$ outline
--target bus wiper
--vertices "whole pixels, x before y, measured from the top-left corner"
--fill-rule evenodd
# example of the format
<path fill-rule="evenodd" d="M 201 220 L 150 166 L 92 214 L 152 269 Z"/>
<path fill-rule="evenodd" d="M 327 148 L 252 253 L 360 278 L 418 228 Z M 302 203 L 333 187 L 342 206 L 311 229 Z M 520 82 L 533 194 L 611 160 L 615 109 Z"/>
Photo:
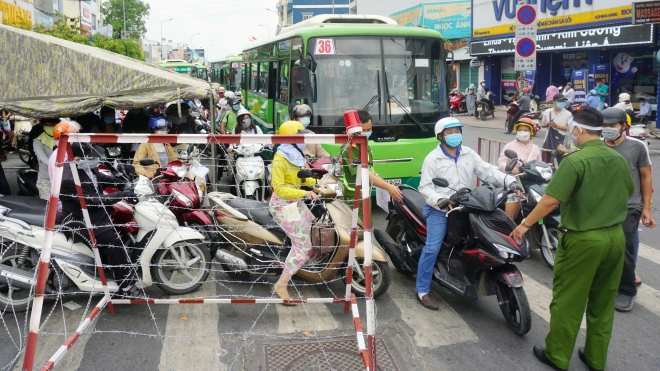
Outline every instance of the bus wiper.
<path fill-rule="evenodd" d="M 380 77 L 379 75 L 380 71 L 377 71 L 376 84 L 377 82 L 377 94 L 372 97 L 370 101 L 366 104 L 363 110 L 368 112 L 377 101 L 378 104 L 379 120 L 380 122 L 381 116 L 381 99 L 382 93 L 381 95 Z"/>
<path fill-rule="evenodd" d="M 390 123 L 392 121 L 391 116 L 391 103 L 389 91 L 389 84 L 386 71 L 384 71 L 385 85 L 385 89 L 386 99 L 388 106 L 388 113 Z"/>
<path fill-rule="evenodd" d="M 420 121 L 416 119 L 408 109 L 394 96 L 387 95 L 388 100 L 388 104 L 390 100 L 392 100 L 397 104 L 400 106 L 400 107 L 410 119 L 414 122 L 421 128 L 423 132 L 428 132 L 428 130 Z"/>

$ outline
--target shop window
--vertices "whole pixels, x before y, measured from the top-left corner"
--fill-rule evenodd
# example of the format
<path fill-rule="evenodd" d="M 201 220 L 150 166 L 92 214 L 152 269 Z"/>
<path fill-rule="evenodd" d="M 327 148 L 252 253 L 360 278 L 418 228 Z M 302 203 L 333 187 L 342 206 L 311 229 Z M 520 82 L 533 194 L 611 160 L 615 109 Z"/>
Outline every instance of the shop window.
<path fill-rule="evenodd" d="M 312 18 L 313 17 L 313 13 L 302 13 L 302 20 L 304 21 Z"/>

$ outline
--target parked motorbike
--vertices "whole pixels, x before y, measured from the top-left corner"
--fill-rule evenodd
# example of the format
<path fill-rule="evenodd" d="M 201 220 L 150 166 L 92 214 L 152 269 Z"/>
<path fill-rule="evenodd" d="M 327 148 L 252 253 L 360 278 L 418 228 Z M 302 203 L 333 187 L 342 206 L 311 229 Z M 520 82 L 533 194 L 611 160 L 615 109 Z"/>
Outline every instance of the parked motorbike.
<path fill-rule="evenodd" d="M 208 276 L 210 269 L 210 255 L 203 241 L 204 237 L 193 229 L 179 226 L 174 215 L 162 204 L 153 198 L 154 190 L 150 181 L 141 175 L 132 186 L 138 197 L 136 204 L 125 199 L 114 205 L 114 212 L 134 218 L 138 228 L 136 248 L 140 256 L 134 263 L 133 269 L 140 273 L 138 286 L 145 288 L 155 284 L 162 290 L 172 294 L 183 294 L 193 292 L 201 286 Z M 44 241 L 45 210 L 47 206 L 47 201 L 29 197 L 0 197 L 0 235 L 4 239 L 0 245 L 0 304 L 3 308 L 8 307 L 18 312 L 27 310 L 33 298 L 35 272 Z M 58 226 L 52 240 L 51 260 L 46 287 L 46 294 L 89 292 L 103 292 L 101 283 L 97 276 L 94 254 L 88 245 L 72 242 L 70 233 L 66 232 L 66 219 Z M 110 269 L 105 269 L 110 292 L 116 292 L 119 287 Z"/>
<path fill-rule="evenodd" d="M 268 202 L 239 198 L 227 193 L 213 192 L 208 194 L 218 229 L 224 240 L 215 255 L 225 271 L 232 278 L 242 280 L 248 279 L 252 275 L 279 275 L 292 244 L 283 230 L 275 223 L 268 210 Z M 299 171 L 298 176 L 302 178 L 312 178 L 320 180 L 313 190 L 319 194 L 319 201 L 309 204 L 310 209 L 317 219 L 314 225 L 326 230 L 322 235 L 323 246 L 331 248 L 331 252 L 327 253 L 318 264 L 305 266 L 297 272 L 297 276 L 315 283 L 333 280 L 339 273 L 345 281 L 349 251 L 352 211 L 346 204 L 336 199 L 336 193 L 332 185 L 337 181 L 324 169 L 307 169 Z M 391 280 L 391 276 L 386 254 L 376 246 L 373 246 L 373 296 L 378 297 L 387 291 Z M 366 292 L 366 281 L 362 266 L 364 259 L 364 243 L 361 232 L 358 232 L 354 253 L 355 259 L 352 280 L 352 292 L 363 297 Z"/>
<path fill-rule="evenodd" d="M 28 144 L 29 139 L 30 131 L 20 130 L 17 137 L 17 146 L 19 157 L 22 162 L 29 165 L 30 156 Z"/>
<path fill-rule="evenodd" d="M 233 147 L 233 153 L 229 153 L 228 158 L 229 165 L 228 167 L 230 180 L 232 177 L 236 187 L 237 196 L 258 200 L 265 200 L 268 175 L 268 169 L 265 165 L 263 158 L 258 156 L 264 149 L 263 144 L 249 144 L 245 145 L 241 144 Z"/>
<path fill-rule="evenodd" d="M 531 161 L 525 164 L 517 158 L 516 152 L 511 150 L 506 150 L 504 155 L 511 159 L 519 160 L 520 166 L 520 172 L 517 177 L 527 197 L 522 203 L 521 208 L 523 215 L 528 215 L 537 205 L 545 194 L 545 189 L 553 175 L 553 166 L 541 161 Z M 550 268 L 554 267 L 555 254 L 558 244 L 559 238 L 564 232 L 564 230 L 559 229 L 560 217 L 559 207 L 558 207 L 537 223 L 532 226 L 527 233 L 530 244 L 532 248 L 539 248 L 544 261 Z"/>
<path fill-rule="evenodd" d="M 467 113 L 466 95 L 456 89 L 449 94 L 450 110 L 452 115 L 458 114 L 462 114 Z"/>
<path fill-rule="evenodd" d="M 474 300 L 481 296 L 496 295 L 501 310 L 507 323 L 516 334 L 523 335 L 530 330 L 532 321 L 530 307 L 524 291 L 522 275 L 514 264 L 529 257 L 529 246 L 525 237 L 522 241 L 514 241 L 509 235 L 517 225 L 499 208 L 507 199 L 507 189 L 484 185 L 471 190 L 466 188 L 458 190 L 451 198 L 453 209 L 447 213 L 448 222 L 447 233 L 434 267 L 433 280 L 459 296 Z M 374 233 L 376 239 L 390 257 L 397 270 L 405 275 L 416 275 L 420 256 L 426 242 L 427 228 L 423 210 L 425 199 L 415 188 L 404 185 L 399 187 L 403 194 L 403 203 L 389 201 L 388 225 L 385 231 L 376 229 Z M 446 179 L 437 178 L 432 180 L 436 187 L 445 188 L 450 184 Z M 516 162 L 510 161 L 510 170 Z"/>

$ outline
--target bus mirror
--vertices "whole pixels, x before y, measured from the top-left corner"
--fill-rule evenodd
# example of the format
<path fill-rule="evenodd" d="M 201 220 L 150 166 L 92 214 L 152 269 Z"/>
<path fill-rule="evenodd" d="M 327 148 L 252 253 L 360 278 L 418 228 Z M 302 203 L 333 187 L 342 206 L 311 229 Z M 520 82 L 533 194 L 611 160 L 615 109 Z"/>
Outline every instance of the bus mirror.
<path fill-rule="evenodd" d="M 291 74 L 293 94 L 293 99 L 306 99 L 309 97 L 310 89 L 310 77 L 309 70 L 304 67 L 296 67 L 291 70 Z"/>

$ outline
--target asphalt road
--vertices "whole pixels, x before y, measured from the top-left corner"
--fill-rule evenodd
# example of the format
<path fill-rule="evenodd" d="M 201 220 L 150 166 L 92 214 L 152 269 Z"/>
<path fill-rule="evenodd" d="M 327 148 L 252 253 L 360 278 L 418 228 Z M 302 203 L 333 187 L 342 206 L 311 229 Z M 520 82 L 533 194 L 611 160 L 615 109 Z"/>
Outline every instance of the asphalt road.
<path fill-rule="evenodd" d="M 274 362 L 265 367 L 261 357 L 267 343 L 302 341 L 311 344 L 334 339 L 355 339 L 351 314 L 343 312 L 342 304 L 287 307 L 279 305 L 189 305 L 117 306 L 114 316 L 105 309 L 62 360 L 56 370 L 96 370 L 104 368 L 134 370 L 252 370 L 279 369 Z M 525 289 L 532 311 L 532 330 L 524 336 L 515 335 L 507 326 L 494 297 L 486 297 L 474 302 L 461 299 L 434 283 L 431 295 L 441 303 L 440 311 L 429 311 L 420 306 L 414 298 L 414 278 L 403 276 L 392 269 L 392 285 L 387 293 L 377 300 L 377 336 L 384 340 L 399 370 L 455 371 L 470 370 L 549 370 L 532 356 L 532 345 L 543 345 L 549 322 L 548 305 L 551 299 L 552 271 L 544 264 L 538 251 L 532 251 L 532 258 L 518 265 L 525 275 Z M 630 313 L 616 313 L 607 370 L 660 370 L 660 355 L 657 351 L 660 337 L 660 237 L 657 230 L 642 229 L 638 270 L 644 281 L 635 307 Z M 83 307 L 75 310 L 66 309 L 59 303 L 46 303 L 35 368 L 40 368 L 80 323 L 87 311 L 99 298 L 66 298 L 64 302 L 74 301 Z M 221 271 L 215 271 L 196 296 L 222 298 L 244 296 L 269 296 L 269 286 L 277 277 L 240 282 L 233 281 Z M 0 319 L 0 370 L 7 370 L 26 334 L 26 315 L 6 313 Z M 296 291 L 306 297 L 342 296 L 344 287 L 340 280 L 321 285 L 309 285 L 302 281 L 294 281 Z M 476 149 L 478 136 L 508 141 L 514 138 L 503 134 L 501 129 L 465 127 L 464 144 Z M 346 370 L 333 361 L 336 353 L 329 354 L 308 370 Z M 570 370 L 587 370 L 577 357 L 577 347 L 584 344 L 584 325 L 578 337 Z M 14 188 L 16 159 L 11 158 L 2 165 Z M 374 206 L 374 228 L 385 228 L 385 212 Z M 167 297 L 156 288 L 149 288 L 148 293 L 154 297 Z M 361 318 L 365 321 L 365 305 L 359 301 Z M 660 185 L 659 172 L 654 172 L 655 183 Z M 378 356 L 384 360 L 387 355 L 382 349 Z M 659 221 L 660 215 L 655 207 L 652 212 Z M 660 161 L 660 155 L 651 155 L 654 162 Z"/>

